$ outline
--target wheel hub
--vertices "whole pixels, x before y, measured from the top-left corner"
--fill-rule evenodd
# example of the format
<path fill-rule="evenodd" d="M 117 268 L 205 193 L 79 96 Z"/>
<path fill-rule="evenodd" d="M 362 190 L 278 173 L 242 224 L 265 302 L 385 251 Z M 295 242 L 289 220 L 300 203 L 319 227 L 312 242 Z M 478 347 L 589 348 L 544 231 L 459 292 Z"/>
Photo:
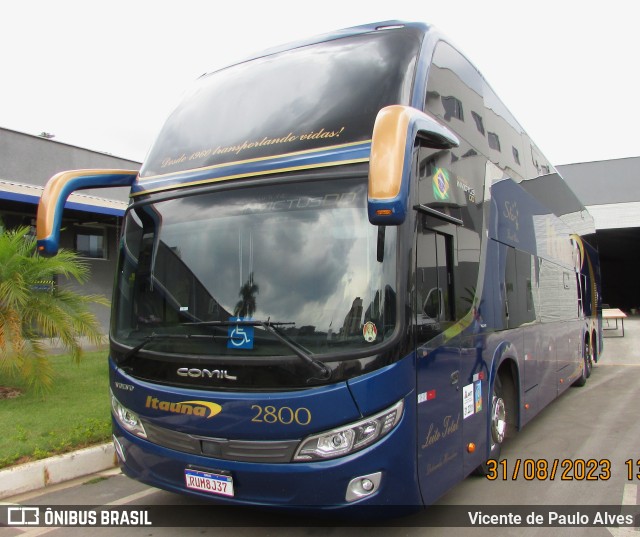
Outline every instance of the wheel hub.
<path fill-rule="evenodd" d="M 506 410 L 504 401 L 501 397 L 493 396 L 492 407 L 491 432 L 493 441 L 498 444 L 501 444 L 504 440 L 506 432 Z"/>

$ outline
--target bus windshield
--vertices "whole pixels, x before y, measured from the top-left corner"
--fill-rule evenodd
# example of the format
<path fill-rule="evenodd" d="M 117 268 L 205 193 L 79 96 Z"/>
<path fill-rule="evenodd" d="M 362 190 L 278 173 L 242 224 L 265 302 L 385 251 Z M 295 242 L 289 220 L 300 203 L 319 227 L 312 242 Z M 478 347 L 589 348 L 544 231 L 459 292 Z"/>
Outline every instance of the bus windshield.
<path fill-rule="evenodd" d="M 111 337 L 117 342 L 132 347 L 152 338 L 145 350 L 179 355 L 234 356 L 292 356 L 291 342 L 313 355 L 373 348 L 390 336 L 396 324 L 395 228 L 386 228 L 382 254 L 378 245 L 382 234 L 368 222 L 366 210 L 367 182 L 363 179 L 345 179 L 296 183 L 295 189 L 286 184 L 237 189 L 182 197 L 134 207 L 126 214 L 114 308 L 116 313 Z M 233 325 L 231 321 L 240 319 L 272 323 L 287 343 L 259 325 Z"/>

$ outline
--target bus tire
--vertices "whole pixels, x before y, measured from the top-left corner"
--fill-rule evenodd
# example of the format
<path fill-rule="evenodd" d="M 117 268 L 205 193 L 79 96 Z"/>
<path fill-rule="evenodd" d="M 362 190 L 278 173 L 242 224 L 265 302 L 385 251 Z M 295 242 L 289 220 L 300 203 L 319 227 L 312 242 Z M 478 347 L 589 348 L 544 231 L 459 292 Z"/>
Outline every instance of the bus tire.
<path fill-rule="evenodd" d="M 588 340 L 587 357 L 587 379 L 591 376 L 593 369 L 594 364 L 595 348 L 595 343 L 592 337 Z"/>
<path fill-rule="evenodd" d="M 590 374 L 591 366 L 591 346 L 588 338 L 586 338 L 583 346 L 582 367 L 580 376 L 574 381 L 573 386 L 577 387 L 581 387 L 585 385 Z"/>
<path fill-rule="evenodd" d="M 512 410 L 513 396 L 509 389 L 506 376 L 498 374 L 495 379 L 492 387 L 491 396 L 491 405 L 489 419 L 490 420 L 489 427 L 490 431 L 489 440 L 491 447 L 490 454 L 488 460 L 499 460 L 503 444 L 510 428 L 509 424 L 513 419 Z M 481 475 L 488 475 L 489 467 L 486 461 L 476 468 L 475 473 Z"/>

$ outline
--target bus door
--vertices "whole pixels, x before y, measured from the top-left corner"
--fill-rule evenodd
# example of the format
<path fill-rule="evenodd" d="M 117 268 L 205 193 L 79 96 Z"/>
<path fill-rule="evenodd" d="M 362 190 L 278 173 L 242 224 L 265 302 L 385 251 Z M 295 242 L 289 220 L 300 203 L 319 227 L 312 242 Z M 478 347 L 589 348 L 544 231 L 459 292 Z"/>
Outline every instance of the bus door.
<path fill-rule="evenodd" d="M 453 284 L 453 236 L 440 233 L 428 227 L 429 217 L 420 214 L 416 250 L 415 317 L 417 356 L 417 408 L 418 470 L 423 499 L 426 504 L 431 503 L 442 493 L 462 478 L 461 434 L 463 416 L 460 371 L 460 351 L 458 338 L 445 333 L 455 320 Z"/>

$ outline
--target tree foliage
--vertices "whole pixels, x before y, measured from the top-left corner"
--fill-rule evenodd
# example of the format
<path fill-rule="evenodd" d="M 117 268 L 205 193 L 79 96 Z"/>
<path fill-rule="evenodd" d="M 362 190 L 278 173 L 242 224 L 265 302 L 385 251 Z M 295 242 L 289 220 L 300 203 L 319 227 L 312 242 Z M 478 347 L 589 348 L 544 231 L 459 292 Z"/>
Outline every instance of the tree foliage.
<path fill-rule="evenodd" d="M 73 251 L 61 250 L 57 256 L 49 258 L 39 256 L 36 251 L 36 239 L 30 235 L 28 226 L 5 231 L 0 234 L 0 371 L 22 377 L 30 388 L 43 393 L 47 391 L 53 381 L 52 369 L 47 358 L 46 340 L 58 340 L 78 364 L 82 357 L 81 337 L 94 346 L 103 343 L 103 337 L 98 320 L 88 307 L 93 303 L 108 305 L 109 301 L 101 295 L 82 295 L 70 289 L 52 285 L 56 275 L 81 284 L 89 278 L 89 267 Z"/>
<path fill-rule="evenodd" d="M 239 292 L 241 299 L 236 305 L 234 309 L 234 315 L 240 318 L 250 318 L 256 310 L 256 295 L 259 291 L 259 286 L 254 281 L 252 272 L 249 276 L 248 280 L 243 284 Z"/>

